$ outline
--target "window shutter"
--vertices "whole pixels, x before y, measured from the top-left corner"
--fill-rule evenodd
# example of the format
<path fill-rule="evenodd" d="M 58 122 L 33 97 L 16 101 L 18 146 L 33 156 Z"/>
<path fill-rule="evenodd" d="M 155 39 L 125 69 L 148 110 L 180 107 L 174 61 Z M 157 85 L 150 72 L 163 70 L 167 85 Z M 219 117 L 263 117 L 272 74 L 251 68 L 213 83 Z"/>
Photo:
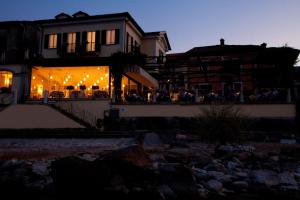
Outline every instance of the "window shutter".
<path fill-rule="evenodd" d="M 130 42 L 131 46 L 131 52 L 135 51 L 134 50 L 133 39 L 133 37 L 131 37 L 131 44 Z"/>
<path fill-rule="evenodd" d="M 101 43 L 102 45 L 106 45 L 106 32 L 107 34 L 106 30 L 102 30 L 101 35 Z"/>
<path fill-rule="evenodd" d="M 80 45 L 81 47 L 80 42 L 80 32 L 76 32 L 76 43 L 75 52 L 80 52 Z"/>
<path fill-rule="evenodd" d="M 58 33 L 57 36 L 57 53 L 60 54 L 61 50 L 61 33 Z"/>
<path fill-rule="evenodd" d="M 68 33 L 63 33 L 63 39 L 62 50 L 65 54 L 67 51 L 67 45 L 68 37 Z"/>
<path fill-rule="evenodd" d="M 82 49 L 84 52 L 87 51 L 87 32 L 85 31 L 83 32 L 82 33 Z"/>
<path fill-rule="evenodd" d="M 100 31 L 96 31 L 95 42 L 95 50 L 99 52 L 100 50 Z"/>
<path fill-rule="evenodd" d="M 120 40 L 120 29 L 115 29 L 115 44 L 119 44 Z"/>
<path fill-rule="evenodd" d="M 82 33 L 82 45 L 84 46 L 87 42 L 87 32 L 85 31 L 83 32 Z M 76 40 L 77 40 L 77 39 L 76 38 Z"/>
<path fill-rule="evenodd" d="M 48 49 L 49 45 L 49 34 L 46 34 L 44 38 L 44 49 Z"/>
<path fill-rule="evenodd" d="M 127 33 L 126 42 L 126 53 L 130 52 L 129 51 L 129 33 Z"/>

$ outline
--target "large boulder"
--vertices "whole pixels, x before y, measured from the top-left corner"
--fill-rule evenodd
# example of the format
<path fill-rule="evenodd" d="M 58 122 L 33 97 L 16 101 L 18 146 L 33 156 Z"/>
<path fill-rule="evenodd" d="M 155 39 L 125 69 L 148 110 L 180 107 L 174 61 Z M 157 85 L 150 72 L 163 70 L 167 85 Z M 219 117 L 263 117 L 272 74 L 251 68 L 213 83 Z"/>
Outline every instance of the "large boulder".
<path fill-rule="evenodd" d="M 206 187 L 210 190 L 214 192 L 222 192 L 223 186 L 224 185 L 220 182 L 216 180 L 212 179 L 210 180 L 206 183 Z"/>
<path fill-rule="evenodd" d="M 106 155 L 102 158 L 102 160 L 107 161 L 114 161 L 112 160 L 119 161 L 124 161 L 132 164 L 133 165 L 147 169 L 148 169 L 152 167 L 152 162 L 149 156 L 148 155 L 141 146 L 137 145 L 135 145 L 126 148 L 114 151 L 113 152 Z"/>
<path fill-rule="evenodd" d="M 253 170 L 251 174 L 252 177 L 254 182 L 257 183 L 266 185 L 268 187 L 276 186 L 280 184 L 280 180 L 278 174 L 276 172 L 269 170 Z"/>

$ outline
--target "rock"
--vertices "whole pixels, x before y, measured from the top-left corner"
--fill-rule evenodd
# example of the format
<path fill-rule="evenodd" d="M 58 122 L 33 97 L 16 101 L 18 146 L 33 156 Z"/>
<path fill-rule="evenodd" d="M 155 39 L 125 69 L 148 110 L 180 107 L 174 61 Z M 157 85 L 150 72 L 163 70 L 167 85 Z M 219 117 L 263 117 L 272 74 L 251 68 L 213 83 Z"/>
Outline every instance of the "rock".
<path fill-rule="evenodd" d="M 194 175 L 194 171 L 188 168 L 181 164 L 161 163 L 159 167 L 159 173 L 160 184 L 163 185 L 168 185 L 171 189 L 178 197 L 178 199 L 199 199 L 198 187 L 197 186 Z"/>
<path fill-rule="evenodd" d="M 281 186 L 281 190 L 286 191 L 298 191 L 299 189 L 300 188 L 296 185 L 291 185 L 287 186 L 283 185 L 285 186 Z"/>
<path fill-rule="evenodd" d="M 0 166 L 0 169 L 6 171 L 11 171 L 26 165 L 25 161 L 13 159 L 11 160 L 7 160 L 2 162 Z"/>
<path fill-rule="evenodd" d="M 289 172 L 284 172 L 279 174 L 279 178 L 280 184 L 290 186 L 292 185 L 293 186 L 297 185 L 297 183 L 295 179 L 293 174 Z"/>
<path fill-rule="evenodd" d="M 35 174 L 42 176 L 48 176 L 50 172 L 49 170 L 50 164 L 50 162 L 48 161 L 35 161 L 34 163 L 33 161 L 32 168 L 32 172 Z"/>
<path fill-rule="evenodd" d="M 235 172 L 234 175 L 235 176 L 239 178 L 244 179 L 248 178 L 248 173 L 244 172 Z"/>
<path fill-rule="evenodd" d="M 217 160 L 213 160 L 213 161 L 209 163 L 205 166 L 204 167 L 203 169 L 213 171 L 217 171 L 226 172 L 227 170 L 225 166 L 220 162 Z"/>
<path fill-rule="evenodd" d="M 225 174 L 223 172 L 213 171 L 208 171 L 207 173 L 209 177 L 217 180 L 223 179 L 222 178 Z"/>
<path fill-rule="evenodd" d="M 279 156 L 271 156 L 270 159 L 271 161 L 278 162 L 279 160 Z"/>
<path fill-rule="evenodd" d="M 179 140 L 186 140 L 187 139 L 187 135 L 183 134 L 176 134 L 176 139 Z"/>
<path fill-rule="evenodd" d="M 238 152 L 253 152 L 255 149 L 255 147 L 248 145 L 222 145 L 216 149 L 219 151 L 222 151 L 227 153 Z"/>
<path fill-rule="evenodd" d="M 200 196 L 200 198 L 207 198 L 209 193 L 210 192 L 206 189 L 204 188 L 200 188 L 199 187 L 198 192 Z"/>
<path fill-rule="evenodd" d="M 297 167 L 295 171 L 296 173 L 300 174 L 300 167 Z"/>
<path fill-rule="evenodd" d="M 212 191 L 217 192 L 221 192 L 223 188 L 223 184 L 220 182 L 216 180 L 213 179 L 209 180 L 206 184 L 207 188 Z"/>
<path fill-rule="evenodd" d="M 249 185 L 246 181 L 236 181 L 232 183 L 233 186 L 238 189 L 246 189 L 250 186 Z"/>
<path fill-rule="evenodd" d="M 208 173 L 207 173 L 209 177 L 209 178 L 214 179 L 222 183 L 224 183 L 231 182 L 232 180 L 232 176 L 230 175 L 224 174 L 223 172 L 213 171 L 208 171 Z"/>
<path fill-rule="evenodd" d="M 166 160 L 163 154 L 149 154 L 149 158 L 153 161 L 151 162 L 166 162 Z"/>
<path fill-rule="evenodd" d="M 236 155 L 236 156 L 239 160 L 243 161 L 250 160 L 248 159 L 252 158 L 252 153 L 248 152 L 241 152 Z"/>
<path fill-rule="evenodd" d="M 153 132 L 149 133 L 147 133 L 144 135 L 143 144 L 144 146 L 153 145 L 159 145 L 163 144 L 162 140 L 160 139 L 159 135 Z"/>
<path fill-rule="evenodd" d="M 112 160 L 125 161 L 130 163 L 136 166 L 141 167 L 146 169 L 152 168 L 152 162 L 150 158 L 143 148 L 137 145 L 135 145 L 126 148 L 114 151 L 113 152 L 106 155 L 101 159 L 104 160 Z"/>
<path fill-rule="evenodd" d="M 233 170 L 241 166 L 240 165 L 240 164 L 236 162 L 230 161 L 227 163 L 227 167 L 229 170 Z"/>
<path fill-rule="evenodd" d="M 84 160 L 90 161 L 94 161 L 99 157 L 97 155 L 88 153 L 85 153 L 78 156 L 78 157 Z"/>
<path fill-rule="evenodd" d="M 160 185 L 158 188 L 158 192 L 159 192 L 163 199 L 175 199 L 179 198 L 177 196 L 171 188 L 167 185 Z"/>
<path fill-rule="evenodd" d="M 294 173 L 295 179 L 296 177 L 299 181 L 300 177 L 300 173 Z"/>
<path fill-rule="evenodd" d="M 252 171 L 252 174 L 251 174 L 254 180 L 254 182 L 262 184 L 265 184 L 267 187 L 276 186 L 280 184 L 280 180 L 279 179 L 278 174 L 273 171 L 269 170 L 256 170 Z"/>
<path fill-rule="evenodd" d="M 209 176 L 207 171 L 199 168 L 192 168 L 192 169 L 194 172 L 196 177 L 202 180 L 206 180 Z"/>

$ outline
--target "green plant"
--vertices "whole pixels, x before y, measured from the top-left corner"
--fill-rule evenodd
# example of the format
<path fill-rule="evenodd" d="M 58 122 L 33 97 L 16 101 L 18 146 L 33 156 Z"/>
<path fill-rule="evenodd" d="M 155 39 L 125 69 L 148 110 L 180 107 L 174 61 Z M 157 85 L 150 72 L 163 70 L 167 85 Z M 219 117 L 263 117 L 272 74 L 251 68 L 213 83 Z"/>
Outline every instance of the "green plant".
<path fill-rule="evenodd" d="M 246 115 L 242 113 L 240 109 L 231 105 L 213 105 L 208 108 L 202 108 L 201 113 L 196 119 L 196 126 L 197 126 L 195 131 L 205 140 L 212 142 L 219 143 L 223 144 L 229 142 L 236 142 L 240 141 L 241 137 L 241 132 L 245 130 L 249 124 L 249 119 Z"/>

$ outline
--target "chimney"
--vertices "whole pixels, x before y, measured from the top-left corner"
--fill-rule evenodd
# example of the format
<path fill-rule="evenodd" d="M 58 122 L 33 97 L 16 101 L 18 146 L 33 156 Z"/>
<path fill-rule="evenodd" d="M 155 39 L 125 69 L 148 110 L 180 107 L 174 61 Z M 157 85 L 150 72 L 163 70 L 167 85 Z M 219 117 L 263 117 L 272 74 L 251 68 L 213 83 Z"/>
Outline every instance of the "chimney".
<path fill-rule="evenodd" d="M 262 43 L 260 46 L 264 48 L 268 47 L 267 46 L 267 43 Z"/>
<path fill-rule="evenodd" d="M 220 40 L 220 45 L 223 46 L 225 45 L 225 41 L 222 37 Z"/>

